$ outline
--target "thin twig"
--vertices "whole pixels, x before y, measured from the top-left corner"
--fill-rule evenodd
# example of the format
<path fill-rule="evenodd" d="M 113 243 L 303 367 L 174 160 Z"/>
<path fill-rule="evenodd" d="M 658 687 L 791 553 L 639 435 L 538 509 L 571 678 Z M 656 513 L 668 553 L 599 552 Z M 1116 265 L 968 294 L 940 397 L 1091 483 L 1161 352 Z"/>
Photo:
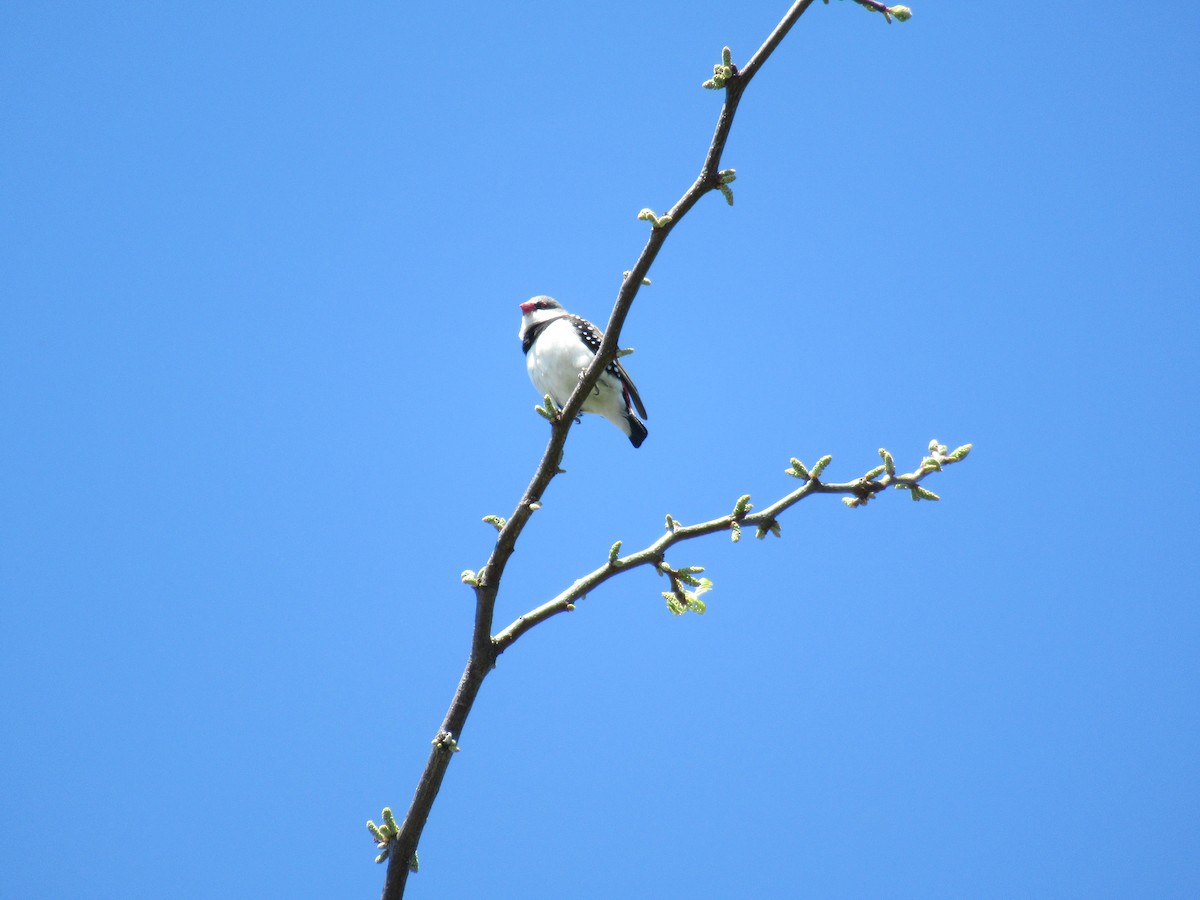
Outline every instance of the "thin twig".
<path fill-rule="evenodd" d="M 802 486 L 759 511 L 739 516 L 731 514 L 691 526 L 677 525 L 642 550 L 607 562 L 579 580 L 552 599 L 519 617 L 494 637 L 497 653 L 502 653 L 535 626 L 558 614 L 574 609 L 575 603 L 618 574 L 643 566 L 662 564 L 666 550 L 679 543 L 716 533 L 730 531 L 734 525 L 769 529 L 783 512 L 813 494 L 845 494 L 860 498 L 868 498 L 891 487 L 913 487 L 937 469 L 923 467 L 907 475 L 885 475 L 877 479 L 860 478 L 847 483 L 825 483 L 812 477 Z M 942 466 L 952 465 L 958 459 L 942 458 Z"/>

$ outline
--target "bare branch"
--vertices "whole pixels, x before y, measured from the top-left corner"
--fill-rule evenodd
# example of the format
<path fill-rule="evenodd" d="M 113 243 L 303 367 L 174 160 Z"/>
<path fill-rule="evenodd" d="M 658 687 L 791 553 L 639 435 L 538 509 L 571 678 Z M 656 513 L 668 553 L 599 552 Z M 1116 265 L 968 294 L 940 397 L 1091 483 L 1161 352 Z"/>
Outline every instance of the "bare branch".
<path fill-rule="evenodd" d="M 641 216 L 653 222 L 648 239 L 633 268 L 626 273 L 596 355 L 561 411 L 548 402 L 541 412 L 550 422 L 550 437 L 542 457 L 518 505 L 506 520 L 494 515 L 487 520 L 500 532 L 486 565 L 477 572 L 464 572 L 464 580 L 476 593 L 476 611 L 469 658 L 453 700 L 437 735 L 407 814 L 399 827 L 371 828 L 371 834 L 382 841 L 380 859 L 388 862 L 382 900 L 399 900 L 403 895 L 409 870 L 415 868 L 417 845 L 479 688 L 499 654 L 536 623 L 574 606 L 564 594 L 514 623 L 493 639 L 492 631 L 496 599 L 503 574 L 518 539 L 553 478 L 559 471 L 567 436 L 588 395 L 609 363 L 616 358 L 621 331 L 633 302 L 667 236 L 702 196 L 716 189 L 733 201 L 728 185 L 735 177 L 733 170 L 720 171 L 720 163 L 740 99 L 747 86 L 813 0 L 798 0 L 742 70 L 733 65 L 728 48 L 722 53 L 721 84 L 726 93 L 714 134 L 697 179 L 666 214 Z M 675 542 L 719 530 L 740 530 L 741 521 L 729 522 L 728 517 L 699 526 L 681 527 L 670 533 L 670 539 L 624 559 L 617 558 L 615 548 L 609 565 L 575 584 L 588 588 L 603 582 L 618 569 L 647 562 Z M 811 482 L 756 515 L 741 517 L 746 524 L 776 528 L 774 516 L 810 493 L 856 492 L 852 486 L 820 484 L 815 470 Z M 689 574 L 682 571 L 672 574 L 672 585 Z"/>
<path fill-rule="evenodd" d="M 662 566 L 666 549 L 682 542 L 748 525 L 768 532 L 782 513 L 813 494 L 845 494 L 854 500 L 853 506 L 864 505 L 867 500 L 890 487 L 912 489 L 931 473 L 962 460 L 969 453 L 970 445 L 948 454 L 935 443 L 931 447 L 931 454 L 913 473 L 898 475 L 881 467 L 854 481 L 843 483 L 824 483 L 810 473 L 803 477 L 794 469 L 788 472 L 806 481 L 804 485 L 757 512 L 746 512 L 748 496 L 741 498 L 731 514 L 694 525 L 684 526 L 669 520 L 673 527 L 643 550 L 619 558 L 612 552 L 605 564 L 577 581 L 555 597 L 518 618 L 494 637 L 497 654 L 502 653 L 535 626 L 561 613 L 573 610 L 576 603 L 598 587 L 619 574 L 647 565 Z M 935 495 L 921 499 L 937 499 Z"/>
<path fill-rule="evenodd" d="M 883 3 L 876 0 L 855 0 L 856 3 L 871 11 L 883 14 L 889 25 L 894 18 L 902 22 L 911 18 L 912 14 L 911 9 L 905 6 L 894 6 L 890 7 Z M 828 0 L 823 1 L 828 5 Z"/>

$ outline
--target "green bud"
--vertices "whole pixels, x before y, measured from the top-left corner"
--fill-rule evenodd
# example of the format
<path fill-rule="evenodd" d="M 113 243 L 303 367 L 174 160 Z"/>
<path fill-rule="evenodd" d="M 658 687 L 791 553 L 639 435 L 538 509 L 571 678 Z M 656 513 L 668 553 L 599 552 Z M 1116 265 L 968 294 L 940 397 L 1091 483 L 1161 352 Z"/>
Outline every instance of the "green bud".
<path fill-rule="evenodd" d="M 619 554 L 622 544 L 619 540 L 614 543 L 610 549 L 608 559 L 610 565 L 618 565 L 618 560 Z"/>
<path fill-rule="evenodd" d="M 558 408 L 549 394 L 543 397 L 543 406 L 536 406 L 535 409 L 538 413 L 549 421 L 553 422 L 557 420 L 559 412 Z"/>
<path fill-rule="evenodd" d="M 842 502 L 850 508 L 854 508 L 860 505 L 859 498 L 855 497 L 843 497 Z"/>
<path fill-rule="evenodd" d="M 895 476 L 895 467 L 894 460 L 890 453 L 885 448 L 880 448 L 878 452 L 884 462 L 884 468 L 887 474 L 891 476 Z"/>
<path fill-rule="evenodd" d="M 653 211 L 648 208 L 643 208 L 636 217 L 640 220 L 650 221 L 655 229 L 662 228 L 671 223 L 672 219 L 670 215 L 657 216 Z"/>
<path fill-rule="evenodd" d="M 882 465 L 874 468 L 864 475 L 864 479 L 868 481 L 872 480 L 885 472 L 886 467 Z"/>
<path fill-rule="evenodd" d="M 418 855 L 415 850 L 413 856 L 409 862 L 408 866 L 410 871 L 415 873 L 419 871 L 419 862 Z"/>
<path fill-rule="evenodd" d="M 905 6 L 895 6 L 889 7 L 889 11 L 897 20 L 902 22 L 907 21 L 912 17 L 912 13 L 911 9 Z"/>
<path fill-rule="evenodd" d="M 733 193 L 727 184 L 723 183 L 718 185 L 718 188 L 723 195 L 728 205 L 730 206 L 734 205 L 734 198 Z"/>
<path fill-rule="evenodd" d="M 617 353 L 617 357 L 620 358 L 631 355 L 635 352 L 635 348 L 628 348 L 624 349 L 618 349 Z"/>
<path fill-rule="evenodd" d="M 378 864 L 384 862 L 390 855 L 390 848 L 386 848 L 375 858 L 374 862 Z"/>
<path fill-rule="evenodd" d="M 540 510 L 541 506 L 540 502 L 534 501 L 528 504 L 529 511 L 535 511 Z"/>
<path fill-rule="evenodd" d="M 725 46 L 722 51 L 722 62 L 724 66 L 731 66 L 732 64 L 731 47 Z"/>
<path fill-rule="evenodd" d="M 915 490 L 919 495 L 921 499 L 934 501 L 941 500 L 939 496 L 933 492 L 919 485 L 915 486 Z"/>
<path fill-rule="evenodd" d="M 721 64 L 716 64 L 713 68 L 714 73 L 712 78 L 701 85 L 705 88 L 713 90 L 723 88 L 733 73 L 732 66 L 728 66 Z"/>
<path fill-rule="evenodd" d="M 478 582 L 477 573 L 473 570 L 466 569 L 462 572 L 460 578 L 463 583 L 473 586 L 477 586 Z"/>
<path fill-rule="evenodd" d="M 756 539 L 764 539 L 768 533 L 781 538 L 781 527 L 777 521 L 772 521 L 758 526 L 756 533 Z"/>
<path fill-rule="evenodd" d="M 751 495 L 747 494 L 741 496 L 736 502 L 732 514 L 735 519 L 741 519 L 749 510 L 753 509 L 753 504 L 749 503 Z"/>
<path fill-rule="evenodd" d="M 496 529 L 498 531 L 502 530 L 506 524 L 506 519 L 502 517 L 494 515 L 491 515 L 483 517 L 482 521 L 493 525 Z"/>
<path fill-rule="evenodd" d="M 381 832 L 372 820 L 368 820 L 366 825 L 376 842 L 383 844 L 387 843 L 387 839 Z"/>
<path fill-rule="evenodd" d="M 811 472 L 811 478 L 818 479 L 826 467 L 828 466 L 832 459 L 832 455 L 826 455 L 817 461 Z"/>
<path fill-rule="evenodd" d="M 735 543 L 739 542 L 741 537 L 741 527 L 739 523 L 735 521 L 732 521 L 730 526 L 731 530 L 731 541 Z"/>
<path fill-rule="evenodd" d="M 386 827 L 387 827 L 394 833 L 398 832 L 399 829 L 395 818 L 392 809 L 388 807 L 384 807 L 382 811 L 382 816 Z"/>
<path fill-rule="evenodd" d="M 808 470 L 800 460 L 796 458 L 791 458 L 791 470 L 784 470 L 787 475 L 805 480 L 809 479 L 810 475 Z"/>
<path fill-rule="evenodd" d="M 960 461 L 966 457 L 971 451 L 974 445 L 970 444 L 966 444 L 955 449 L 949 456 L 950 459 L 956 462 Z"/>

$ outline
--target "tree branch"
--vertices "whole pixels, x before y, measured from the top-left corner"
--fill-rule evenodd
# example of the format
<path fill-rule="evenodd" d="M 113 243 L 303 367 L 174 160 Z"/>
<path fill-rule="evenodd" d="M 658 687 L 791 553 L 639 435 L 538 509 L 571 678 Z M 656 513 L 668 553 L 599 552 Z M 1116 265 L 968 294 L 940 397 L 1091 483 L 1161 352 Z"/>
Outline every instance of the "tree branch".
<path fill-rule="evenodd" d="M 756 513 L 748 513 L 748 497 L 741 498 L 731 514 L 691 526 L 680 525 L 669 519 L 668 532 L 642 550 L 619 558 L 613 553 L 605 564 L 577 581 L 555 597 L 518 618 L 494 637 L 497 654 L 502 653 L 535 626 L 561 613 L 573 610 L 576 602 L 615 576 L 645 565 L 663 566 L 665 551 L 676 544 L 719 532 L 734 531 L 736 536 L 744 526 L 756 527 L 760 538 L 772 531 L 780 514 L 813 494 L 846 494 L 854 506 L 864 505 L 872 497 L 890 487 L 914 489 L 927 475 L 960 461 L 970 452 L 971 445 L 965 445 L 948 454 L 935 440 L 930 447 L 931 455 L 912 473 L 902 475 L 886 472 L 886 465 L 851 482 L 841 483 L 824 483 L 811 473 L 805 479 L 795 467 L 787 472 L 804 480 L 804 485 Z M 936 494 L 923 498 L 917 493 L 913 499 L 936 499 Z"/>
<path fill-rule="evenodd" d="M 367 823 L 382 850 L 377 861 L 389 861 L 381 900 L 399 900 L 403 895 L 409 870 L 415 870 L 417 845 L 468 716 L 484 679 L 494 666 L 497 656 L 537 623 L 574 606 L 571 602 L 619 571 L 660 560 L 663 551 L 676 542 L 745 524 L 774 525 L 774 516 L 813 493 L 850 493 L 866 497 L 887 485 L 865 488 L 862 479 L 848 485 L 824 485 L 813 476 L 803 487 L 753 516 L 743 515 L 732 525 L 728 516 L 701 525 L 677 528 L 644 551 L 613 563 L 582 579 L 570 590 L 516 621 L 493 639 L 492 631 L 496 599 L 504 571 L 522 532 L 559 469 L 568 433 L 586 398 L 609 363 L 616 358 L 620 334 L 636 294 L 671 230 L 706 193 L 720 189 L 731 202 L 728 184 L 734 177 L 733 171 L 722 172 L 719 167 L 740 99 L 749 83 L 814 0 L 797 0 L 742 70 L 733 65 L 727 47 L 713 80 L 705 87 L 724 87 L 725 97 L 714 134 L 697 179 L 664 217 L 645 211 L 639 217 L 653 222 L 645 247 L 621 285 L 599 349 L 565 405 L 552 420 L 550 437 L 542 458 L 513 514 L 499 528 L 497 539 L 486 565 L 476 573 L 463 573 L 476 592 L 476 610 L 470 654 L 455 696 L 443 721 L 403 823 L 397 827 L 389 809 L 385 809 L 384 826 Z M 672 573 L 672 585 L 689 575 L 683 571 Z M 874 0 L 855 0 L 874 7 Z"/>
<path fill-rule="evenodd" d="M 894 6 L 890 7 L 883 3 L 876 0 L 854 0 L 869 11 L 877 12 L 883 14 L 889 25 L 893 18 L 903 22 L 911 18 L 912 14 L 911 9 L 905 6 Z M 829 0 L 823 0 L 828 5 Z"/>

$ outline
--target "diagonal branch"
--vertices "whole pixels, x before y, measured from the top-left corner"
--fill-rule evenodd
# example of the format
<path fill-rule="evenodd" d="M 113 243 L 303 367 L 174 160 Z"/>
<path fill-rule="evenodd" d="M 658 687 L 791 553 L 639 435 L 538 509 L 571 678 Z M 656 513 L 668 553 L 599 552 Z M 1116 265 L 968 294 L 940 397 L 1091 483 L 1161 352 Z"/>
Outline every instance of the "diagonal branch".
<path fill-rule="evenodd" d="M 385 810 L 385 828 L 370 827 L 381 847 L 380 862 L 387 858 L 388 864 L 382 900 L 402 898 L 410 868 L 415 868 L 417 845 L 471 709 L 484 679 L 494 666 L 496 657 L 523 633 L 554 612 L 524 624 L 519 620 L 493 639 L 492 632 L 496 599 L 503 574 L 521 533 L 559 469 L 568 433 L 586 398 L 609 363 L 616 358 L 620 334 L 637 292 L 671 230 L 707 192 L 726 188 L 734 175 L 720 171 L 720 163 L 742 93 L 813 0 L 797 0 L 742 70 L 732 65 L 726 49 L 721 85 L 726 93 L 715 131 L 697 179 L 665 216 L 655 218 L 645 246 L 620 288 L 599 349 L 566 404 L 552 422 L 550 436 L 542 458 L 513 514 L 502 524 L 487 565 L 469 578 L 477 597 L 470 655 L 454 697 L 440 728 L 403 823 L 397 826 L 389 810 Z M 854 492 L 845 486 L 820 484 L 815 478 L 802 488 L 746 521 L 753 525 L 765 521 L 812 493 Z M 662 545 L 658 553 L 673 542 L 721 529 L 721 519 L 675 532 L 679 536 Z"/>
<path fill-rule="evenodd" d="M 875 470 L 852 482 L 827 484 L 810 472 L 802 486 L 757 512 L 747 514 L 745 498 L 739 502 L 731 514 L 690 526 L 676 525 L 643 550 L 618 558 L 614 552 L 605 564 L 577 581 L 552 599 L 521 616 L 494 637 L 496 652 L 501 654 L 531 629 L 556 615 L 573 610 L 576 602 L 617 575 L 646 565 L 663 566 L 665 551 L 676 544 L 720 532 L 735 531 L 735 537 L 743 526 L 757 527 L 759 537 L 778 528 L 777 520 L 781 513 L 814 494 L 846 494 L 851 505 L 858 506 L 889 487 L 914 489 L 928 474 L 961 461 L 971 451 L 968 444 L 949 454 L 934 441 L 930 447 L 931 454 L 915 472 L 903 475 Z M 788 472 L 800 478 L 804 468 Z"/>

